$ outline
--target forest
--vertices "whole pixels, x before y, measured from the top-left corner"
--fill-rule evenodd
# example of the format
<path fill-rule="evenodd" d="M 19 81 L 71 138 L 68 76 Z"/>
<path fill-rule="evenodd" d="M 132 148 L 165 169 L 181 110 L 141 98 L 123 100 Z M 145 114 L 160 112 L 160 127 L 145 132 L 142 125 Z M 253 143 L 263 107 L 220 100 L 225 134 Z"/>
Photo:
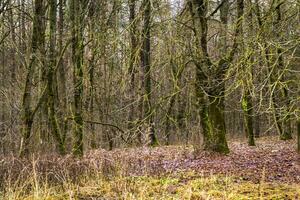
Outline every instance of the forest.
<path fill-rule="evenodd" d="M 300 0 L 0 0 L 0 199 L 16 200 L 63 199 L 85 200 L 100 199 L 300 199 Z"/>

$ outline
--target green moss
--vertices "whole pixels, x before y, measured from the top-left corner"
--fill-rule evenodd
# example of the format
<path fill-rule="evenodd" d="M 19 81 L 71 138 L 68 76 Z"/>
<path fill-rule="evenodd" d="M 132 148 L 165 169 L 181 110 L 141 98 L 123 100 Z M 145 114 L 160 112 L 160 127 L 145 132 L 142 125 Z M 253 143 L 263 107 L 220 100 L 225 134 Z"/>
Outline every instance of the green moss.
<path fill-rule="evenodd" d="M 285 141 L 286 140 L 290 140 L 294 138 L 292 136 L 291 133 L 285 131 L 280 135 L 280 139 Z"/>
<path fill-rule="evenodd" d="M 244 97 L 246 96 L 243 96 L 242 101 L 242 108 L 244 112 L 247 112 L 248 110 L 248 102 L 246 98 Z"/>

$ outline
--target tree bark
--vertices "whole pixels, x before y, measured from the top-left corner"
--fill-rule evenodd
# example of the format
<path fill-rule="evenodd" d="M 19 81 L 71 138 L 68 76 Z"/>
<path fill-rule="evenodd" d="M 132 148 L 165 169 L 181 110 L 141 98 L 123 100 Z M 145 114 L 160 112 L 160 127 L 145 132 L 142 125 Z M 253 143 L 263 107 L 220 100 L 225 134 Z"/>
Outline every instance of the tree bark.
<path fill-rule="evenodd" d="M 59 101 L 59 111 L 58 116 L 60 123 L 61 136 L 64 143 L 65 143 L 66 138 L 68 130 L 68 122 L 66 118 L 67 118 L 68 108 L 67 109 L 68 98 L 67 100 L 66 76 L 68 69 L 66 65 L 64 57 L 62 57 L 58 62 L 58 76 L 57 80 L 58 80 L 57 87 L 59 95 L 58 97 Z M 63 52 L 64 46 L 63 48 L 64 32 L 64 14 L 65 0 L 59 0 L 58 9 L 58 37 L 57 41 L 58 49 L 59 52 Z"/>
<path fill-rule="evenodd" d="M 151 41 L 151 36 L 150 32 L 151 26 L 151 0 L 144 0 L 143 3 L 144 12 L 143 19 L 144 23 L 142 32 L 143 42 L 141 52 L 141 63 L 144 75 L 144 97 L 145 115 L 147 124 L 146 125 L 149 129 L 149 137 L 150 141 L 149 142 L 150 146 L 158 145 L 157 144 L 158 142 L 155 133 L 153 121 L 153 109 L 151 99 L 151 92 L 152 94 L 151 85 L 151 53 L 150 49 Z"/>
<path fill-rule="evenodd" d="M 245 129 L 248 139 L 248 145 L 251 146 L 255 146 L 254 132 L 253 125 L 253 109 L 252 100 L 249 89 L 248 90 L 247 85 L 245 89 L 244 87 L 244 92 L 242 100 L 242 107 L 244 114 L 244 123 Z"/>
<path fill-rule="evenodd" d="M 84 13 L 87 1 L 83 0 L 78 1 L 76 0 L 70 0 L 70 13 L 72 32 L 72 57 L 73 71 L 74 93 L 74 103 L 73 107 L 74 111 L 73 110 L 74 116 L 74 128 L 73 132 L 74 136 L 73 149 L 73 154 L 77 156 L 82 156 L 83 154 L 83 95 L 83 60 L 84 46 L 83 41 L 84 19 Z"/>
<path fill-rule="evenodd" d="M 94 78 L 95 66 L 96 46 L 95 35 L 96 31 L 95 26 L 95 19 L 93 18 L 97 17 L 96 13 L 95 12 L 96 2 L 91 2 L 89 10 L 89 39 L 91 43 L 89 51 L 90 52 L 89 59 L 89 88 L 89 93 L 88 102 L 89 106 L 88 107 L 89 112 L 92 119 L 95 117 L 94 114 L 94 100 L 95 82 Z M 91 134 L 91 146 L 94 150 L 98 147 L 96 139 L 96 131 L 95 124 L 91 122 L 90 126 Z"/>
<path fill-rule="evenodd" d="M 226 138 L 226 131 L 224 111 L 225 105 L 225 76 L 230 64 L 233 60 L 234 56 L 238 49 L 239 43 L 239 37 L 242 33 L 241 28 L 244 12 L 244 0 L 237 0 L 237 15 L 236 26 L 234 34 L 233 44 L 230 52 L 228 53 L 219 60 L 217 65 L 214 65 L 208 52 L 208 20 L 207 16 L 208 6 L 208 2 L 204 0 L 191 0 L 189 2 L 190 12 L 193 20 L 195 36 L 201 39 L 196 39 L 201 53 L 201 58 L 196 64 L 196 94 L 199 103 L 207 102 L 207 109 L 204 107 L 199 109 L 201 121 L 204 122 L 201 125 L 203 130 L 204 142 L 204 147 L 205 149 L 217 152 L 228 153 L 229 151 Z M 222 19 L 226 26 L 226 23 L 226 8 L 222 14 Z M 202 93 L 205 92 L 209 97 L 204 98 Z M 196 25 L 196 20 L 198 20 L 199 28 Z M 228 6 L 226 3 L 222 6 Z"/>
<path fill-rule="evenodd" d="M 55 105 L 55 93 L 54 95 L 55 80 L 56 56 L 56 20 L 57 14 L 57 0 L 50 0 L 49 3 L 50 8 L 49 19 L 50 19 L 49 42 L 50 47 L 49 52 L 48 64 L 49 64 L 47 76 L 47 80 L 48 106 L 48 117 L 50 122 L 51 128 L 52 133 L 55 139 L 57 144 L 57 148 L 60 154 L 64 155 L 65 153 L 65 147 L 64 140 L 61 134 L 57 120 L 56 116 Z"/>
<path fill-rule="evenodd" d="M 25 86 L 22 103 L 23 111 L 22 122 L 23 120 L 23 135 L 21 144 L 20 149 L 20 156 L 27 156 L 29 153 L 29 148 L 31 133 L 33 122 L 34 116 L 37 110 L 40 105 L 40 103 L 36 105 L 35 109 L 32 109 L 32 97 L 33 77 L 36 67 L 36 60 L 38 51 L 41 51 L 44 41 L 44 31 L 45 29 L 43 19 L 44 21 L 44 0 L 35 0 L 34 9 L 33 29 L 31 45 L 31 55 L 29 63 L 27 70 Z M 39 103 L 43 97 L 43 93 L 42 96 Z"/>
<path fill-rule="evenodd" d="M 245 55 L 245 57 L 242 62 L 242 63 L 246 68 L 244 69 L 245 75 L 245 77 L 251 77 L 247 79 L 245 78 L 244 77 L 242 81 L 243 85 L 242 106 L 244 120 L 244 124 L 246 135 L 248 139 L 248 145 L 251 146 L 255 146 L 255 140 L 253 124 L 253 102 L 251 94 L 252 87 L 251 87 L 253 80 L 253 69 L 252 65 L 253 61 L 253 57 L 254 56 L 250 55 L 251 56 Z M 252 45 L 248 43 L 243 33 L 243 26 L 241 23 L 240 28 L 242 33 L 241 34 L 243 38 L 241 38 L 241 43 L 242 49 L 241 47 L 242 52 L 246 52 L 245 46 L 245 42 L 249 48 Z M 252 20 L 252 13 L 250 10 L 249 18 L 250 16 L 249 25 L 250 31 L 249 36 L 250 38 L 253 29 Z M 247 63 L 251 63 L 249 64 L 247 66 Z M 250 6 L 252 7 L 251 3 Z"/>
<path fill-rule="evenodd" d="M 137 21 L 136 14 L 136 0 L 129 0 L 128 5 L 129 3 L 129 12 L 130 10 L 129 22 L 130 30 L 129 28 L 130 34 L 130 59 L 129 64 L 128 73 L 130 76 L 130 87 L 129 91 L 130 99 L 130 109 L 128 117 L 128 128 L 130 131 L 133 127 L 133 122 L 135 110 L 135 104 L 134 106 L 135 96 L 135 77 L 136 71 L 135 67 L 137 52 L 138 47 L 137 38 L 137 25 L 136 19 Z"/>
<path fill-rule="evenodd" d="M 299 154 L 300 152 L 300 119 L 298 119 L 297 124 L 297 139 L 298 137 L 297 148 Z"/>
<path fill-rule="evenodd" d="M 290 116 L 289 110 L 290 108 L 290 103 L 288 91 L 286 85 L 283 85 L 280 89 L 282 93 L 282 96 L 284 104 L 283 107 L 284 107 L 284 111 L 283 116 L 279 116 L 279 118 L 283 118 L 281 127 L 282 126 L 280 134 L 280 139 L 283 140 L 288 140 L 292 139 L 292 132 Z M 279 27 L 282 20 L 282 18 L 281 7 L 283 3 L 277 1 L 275 2 L 279 5 L 276 5 L 275 9 L 277 16 L 275 23 L 275 27 L 277 27 L 276 36 L 279 41 L 281 40 L 280 32 Z M 277 47 L 277 54 L 278 58 L 277 65 L 278 70 L 284 70 L 284 62 L 283 51 L 281 47 Z M 285 78 L 284 74 L 280 77 L 280 82 L 284 82 Z"/>

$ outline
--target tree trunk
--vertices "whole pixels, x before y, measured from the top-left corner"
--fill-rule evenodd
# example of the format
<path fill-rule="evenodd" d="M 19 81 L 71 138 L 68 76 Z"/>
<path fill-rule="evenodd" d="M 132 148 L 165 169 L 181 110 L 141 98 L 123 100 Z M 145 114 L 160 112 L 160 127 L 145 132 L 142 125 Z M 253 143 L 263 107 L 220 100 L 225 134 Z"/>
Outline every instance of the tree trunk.
<path fill-rule="evenodd" d="M 23 109 L 23 114 L 22 118 L 23 122 L 23 134 L 22 143 L 20 149 L 20 156 L 27 156 L 29 152 L 29 146 L 30 142 L 31 132 L 34 116 L 37 110 L 41 103 L 38 103 L 35 109 L 32 109 L 32 98 L 33 76 L 35 71 L 36 65 L 36 59 L 38 51 L 41 51 L 42 46 L 44 39 L 44 28 L 43 24 L 44 16 L 44 0 L 35 0 L 34 16 L 33 23 L 33 28 L 31 50 L 31 56 L 27 70 L 25 85 L 25 89 L 24 89 L 22 105 Z"/>
<path fill-rule="evenodd" d="M 254 125 L 255 129 L 254 127 L 255 133 L 254 131 L 255 138 L 259 138 L 260 136 L 260 130 L 261 132 L 260 128 L 260 124 L 261 116 L 260 118 L 259 113 L 256 113 L 254 120 Z"/>
<path fill-rule="evenodd" d="M 244 122 L 244 126 L 246 134 L 248 138 L 248 145 L 251 146 L 255 146 L 255 141 L 253 123 L 253 102 L 251 94 L 252 88 L 251 86 L 253 82 L 253 69 L 252 65 L 253 61 L 253 56 L 251 55 L 244 55 L 245 58 L 243 59 L 242 64 L 244 66 L 244 70 L 245 76 L 243 76 L 243 80 L 242 81 L 243 85 L 242 106 Z M 243 25 L 241 24 L 240 26 L 242 38 L 240 39 L 241 41 L 241 47 L 242 45 L 241 51 L 244 52 L 246 51 L 245 46 L 245 42 L 247 46 L 251 48 L 251 43 L 248 42 L 243 32 Z M 252 21 L 252 14 L 251 10 L 248 16 L 249 16 L 249 26 L 250 30 L 248 34 L 250 38 L 252 33 L 253 28 Z M 246 78 L 246 77 L 251 77 L 247 79 Z"/>
<path fill-rule="evenodd" d="M 298 137 L 297 148 L 299 154 L 300 152 L 300 119 L 298 119 L 297 124 L 297 139 Z"/>
<path fill-rule="evenodd" d="M 197 101 L 197 105 L 200 118 L 201 134 L 202 132 L 203 138 L 203 143 L 204 149 L 209 150 L 212 145 L 213 141 L 213 135 L 211 135 L 211 129 L 210 131 L 211 125 L 209 119 L 209 112 L 207 104 L 208 104 L 208 101 L 205 95 L 204 91 L 202 87 L 206 84 L 203 82 L 207 79 L 206 78 L 202 71 L 201 66 L 197 65 L 196 66 L 196 80 L 195 89 Z M 195 145 L 197 150 L 199 148 L 197 144 Z M 199 140 L 194 142 L 199 143 Z"/>
<path fill-rule="evenodd" d="M 244 88 L 244 92 L 242 100 L 242 107 L 244 114 L 244 123 L 245 129 L 248 139 L 248 145 L 251 146 L 255 146 L 254 132 L 253 127 L 253 109 L 252 100 L 249 89 L 248 88 Z"/>
<path fill-rule="evenodd" d="M 72 57 L 74 85 L 74 103 L 73 107 L 74 111 L 73 110 L 74 116 L 74 128 L 73 132 L 74 136 L 73 150 L 73 154 L 78 156 L 82 156 L 83 154 L 83 101 L 83 58 L 84 46 L 83 41 L 84 19 L 84 13 L 86 5 L 86 1 L 82 0 L 79 1 L 75 0 L 70 0 L 70 13 L 72 32 Z"/>
<path fill-rule="evenodd" d="M 12 102 L 10 109 L 10 130 L 11 134 L 15 132 L 15 126 L 17 118 L 17 114 L 14 103 L 16 102 L 16 91 L 13 89 L 17 86 L 15 84 L 16 80 L 17 64 L 16 56 L 15 55 L 15 50 L 13 47 L 11 50 L 11 55 L 10 53 L 11 59 L 11 100 L 13 103 Z M 16 29 L 14 19 L 14 13 L 13 9 L 10 9 L 9 12 L 9 17 L 11 33 L 11 39 L 13 44 L 16 45 L 17 45 L 16 36 Z"/>
<path fill-rule="evenodd" d="M 151 57 L 150 46 L 151 40 L 150 36 L 151 22 L 151 1 L 149 0 L 145 0 L 143 1 L 144 9 L 144 14 L 143 18 L 144 22 L 143 29 L 142 33 L 143 41 L 141 52 L 141 61 L 142 67 L 144 74 L 144 93 L 145 91 L 144 97 L 145 115 L 147 124 L 146 125 L 149 129 L 149 137 L 150 141 L 149 142 L 150 146 L 158 145 L 157 144 L 158 142 L 155 133 L 153 121 L 153 110 L 151 102 L 151 65 L 150 61 Z"/>
<path fill-rule="evenodd" d="M 180 91 L 180 83 L 183 72 L 184 67 L 179 67 L 175 62 L 173 58 L 173 56 L 170 51 L 169 53 L 171 58 L 170 59 L 170 67 L 172 68 L 172 72 L 171 76 L 173 77 L 172 81 L 173 83 L 173 93 L 170 99 L 166 115 L 165 130 L 166 144 L 169 145 L 170 143 L 171 121 L 175 121 L 173 114 L 174 106 L 177 100 L 178 103 L 180 103 L 178 98 Z M 182 106 L 178 117 L 180 118 L 184 118 L 180 116 L 184 116 L 184 110 L 185 110 L 184 106 Z M 182 129 L 182 119 L 178 119 L 177 123 L 181 123 L 180 126 Z"/>
<path fill-rule="evenodd" d="M 89 10 L 89 39 L 91 43 L 89 51 L 90 52 L 89 59 L 89 88 L 90 86 L 89 91 L 88 104 L 89 104 L 88 108 L 90 116 L 93 120 L 94 116 L 94 99 L 95 83 L 94 79 L 95 63 L 96 47 L 97 48 L 95 40 L 95 32 L 96 34 L 95 25 L 95 19 L 94 19 L 97 15 L 95 14 L 95 10 L 96 2 L 91 2 L 91 4 Z M 91 148 L 95 149 L 98 147 L 97 143 L 95 123 L 91 123 L 90 125 L 91 135 Z"/>
<path fill-rule="evenodd" d="M 280 137 L 281 140 L 289 140 L 293 138 L 292 135 L 292 126 L 291 122 L 290 105 L 290 98 L 288 92 L 288 88 L 287 90 L 286 86 L 283 86 L 282 91 L 283 89 L 283 95 L 284 107 L 284 111 L 282 127 L 283 127 L 282 133 Z"/>
<path fill-rule="evenodd" d="M 50 15 L 49 19 L 50 19 L 49 43 L 50 45 L 48 63 L 49 64 L 47 76 L 47 82 L 48 104 L 48 117 L 51 125 L 52 133 L 55 139 L 57 144 L 57 148 L 60 154 L 65 154 L 65 146 L 64 141 L 61 135 L 58 123 L 57 122 L 55 108 L 55 101 L 54 86 L 55 86 L 54 82 L 56 62 L 56 21 L 57 11 L 56 13 L 57 7 L 57 0 L 50 0 L 49 4 L 50 8 Z"/>
<path fill-rule="evenodd" d="M 129 0 L 128 5 L 129 3 L 129 8 L 130 14 L 129 18 L 130 30 L 129 28 L 130 34 L 130 57 L 128 73 L 130 76 L 130 87 L 129 91 L 130 101 L 130 109 L 128 117 L 128 127 L 127 127 L 130 131 L 133 127 L 133 122 L 135 110 L 135 104 L 134 106 L 135 98 L 135 92 L 134 94 L 135 88 L 135 77 L 136 71 L 135 67 L 137 50 L 138 46 L 137 39 L 137 25 L 136 19 L 137 21 L 136 14 L 136 10 L 135 12 L 136 6 L 136 0 Z"/>
<path fill-rule="evenodd" d="M 229 150 L 226 138 L 226 131 L 224 113 L 224 97 L 222 92 L 220 96 L 219 92 L 217 95 L 211 95 L 209 98 L 208 112 L 209 114 L 208 116 L 210 128 L 209 130 L 212 143 L 205 147 L 206 149 L 211 150 L 215 152 L 226 153 L 224 154 L 229 153 Z"/>
<path fill-rule="evenodd" d="M 59 102 L 59 114 L 58 112 L 59 117 L 61 134 L 62 139 L 64 143 L 67 135 L 68 127 L 67 114 L 68 110 L 67 105 L 67 94 L 66 81 L 67 83 L 66 76 L 67 72 L 68 68 L 67 69 L 63 56 L 58 62 L 58 88 L 59 98 L 58 96 Z M 57 40 L 58 48 L 59 52 L 63 52 L 64 46 L 63 48 L 64 32 L 64 14 L 65 0 L 59 0 L 59 5 L 58 10 L 59 14 L 58 19 L 58 42 Z"/>
<path fill-rule="evenodd" d="M 170 139 L 171 133 L 170 135 L 171 129 L 171 125 L 172 113 L 175 102 L 177 95 L 175 94 L 176 95 L 172 95 L 172 96 L 169 103 L 166 115 L 165 132 L 166 141 L 166 145 L 169 145 L 170 143 Z"/>
<path fill-rule="evenodd" d="M 200 117 L 204 125 L 203 129 L 204 143 L 204 149 L 225 153 L 228 153 L 229 151 L 226 139 L 226 132 L 224 111 L 225 107 L 225 77 L 228 68 L 231 63 L 238 48 L 239 42 L 238 44 L 239 38 L 242 32 L 241 28 L 244 12 L 244 4 L 243 0 L 237 0 L 237 14 L 236 27 L 234 35 L 234 39 L 231 51 L 219 60 L 218 64 L 216 65 L 212 63 L 208 50 L 208 20 L 207 16 L 208 6 L 208 1 L 200 0 L 191 0 L 189 2 L 190 12 L 193 20 L 194 30 L 196 41 L 201 53 L 202 59 L 195 63 L 197 68 L 196 73 L 196 96 L 201 97 L 204 89 L 209 96 L 201 101 L 208 101 L 207 110 L 206 112 L 206 108 L 200 109 Z M 228 12 L 228 8 L 223 7 L 222 16 L 222 20 L 225 24 L 225 27 L 227 22 L 226 13 Z M 224 6 L 228 6 L 228 2 L 226 0 Z M 214 72 L 210 69 L 214 69 L 217 68 Z M 199 23 L 199 29 L 197 26 Z M 206 74 L 210 74 L 207 77 Z M 208 114 L 206 118 L 206 113 Z"/>
<path fill-rule="evenodd" d="M 280 120 L 275 123 L 281 123 L 281 128 L 279 126 L 279 130 L 281 129 L 280 134 L 280 139 L 283 140 L 287 140 L 292 139 L 292 133 L 290 115 L 289 111 L 290 107 L 290 104 L 288 92 L 286 86 L 282 86 L 280 89 L 282 93 L 282 97 L 285 105 L 283 105 L 284 109 L 283 117 L 281 113 L 275 115 L 279 115 L 276 120 Z M 279 25 L 282 20 L 282 18 L 281 7 L 283 3 L 277 1 L 275 2 L 279 5 L 276 5 L 275 10 L 277 15 L 275 23 L 275 27 L 277 28 L 276 35 L 275 33 L 276 36 L 279 41 L 281 40 L 280 27 Z M 276 71 L 284 70 L 284 62 L 283 51 L 281 47 L 277 47 L 277 57 L 278 55 L 277 67 Z M 280 82 L 284 82 L 285 80 L 284 73 L 280 78 Z M 274 81 L 275 85 L 276 87 L 276 84 Z M 282 120 L 280 119 L 283 118 Z"/>

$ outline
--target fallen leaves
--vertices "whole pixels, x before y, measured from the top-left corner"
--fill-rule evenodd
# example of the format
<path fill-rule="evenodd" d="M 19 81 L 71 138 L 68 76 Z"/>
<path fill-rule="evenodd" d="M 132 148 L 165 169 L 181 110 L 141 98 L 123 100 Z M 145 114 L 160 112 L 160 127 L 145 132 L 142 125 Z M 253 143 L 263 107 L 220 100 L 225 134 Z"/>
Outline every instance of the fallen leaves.
<path fill-rule="evenodd" d="M 80 159 L 69 156 L 61 157 L 50 155 L 35 159 L 34 163 L 30 160 L 23 160 L 13 157 L 0 158 L 0 182 L 4 183 L 8 177 L 11 181 L 23 179 L 31 176 L 33 169 L 35 170 L 41 180 L 44 179 L 55 182 L 63 182 L 67 180 L 76 181 L 77 178 L 86 175 L 100 173 L 108 179 L 115 176 L 159 176 L 166 175 L 175 176 L 179 173 L 193 171 L 198 176 L 225 175 L 237 177 L 237 179 L 246 180 L 255 183 L 259 183 L 262 179 L 268 182 L 300 183 L 300 164 L 299 155 L 295 150 L 295 141 L 281 141 L 277 140 L 272 137 L 258 139 L 256 147 L 248 147 L 246 143 L 236 142 L 230 142 L 231 153 L 227 155 L 216 154 L 211 152 L 201 151 L 195 156 L 192 146 L 175 146 L 150 148 L 146 147 L 137 148 L 119 149 L 108 151 L 101 149 L 88 152 L 84 157 Z"/>

